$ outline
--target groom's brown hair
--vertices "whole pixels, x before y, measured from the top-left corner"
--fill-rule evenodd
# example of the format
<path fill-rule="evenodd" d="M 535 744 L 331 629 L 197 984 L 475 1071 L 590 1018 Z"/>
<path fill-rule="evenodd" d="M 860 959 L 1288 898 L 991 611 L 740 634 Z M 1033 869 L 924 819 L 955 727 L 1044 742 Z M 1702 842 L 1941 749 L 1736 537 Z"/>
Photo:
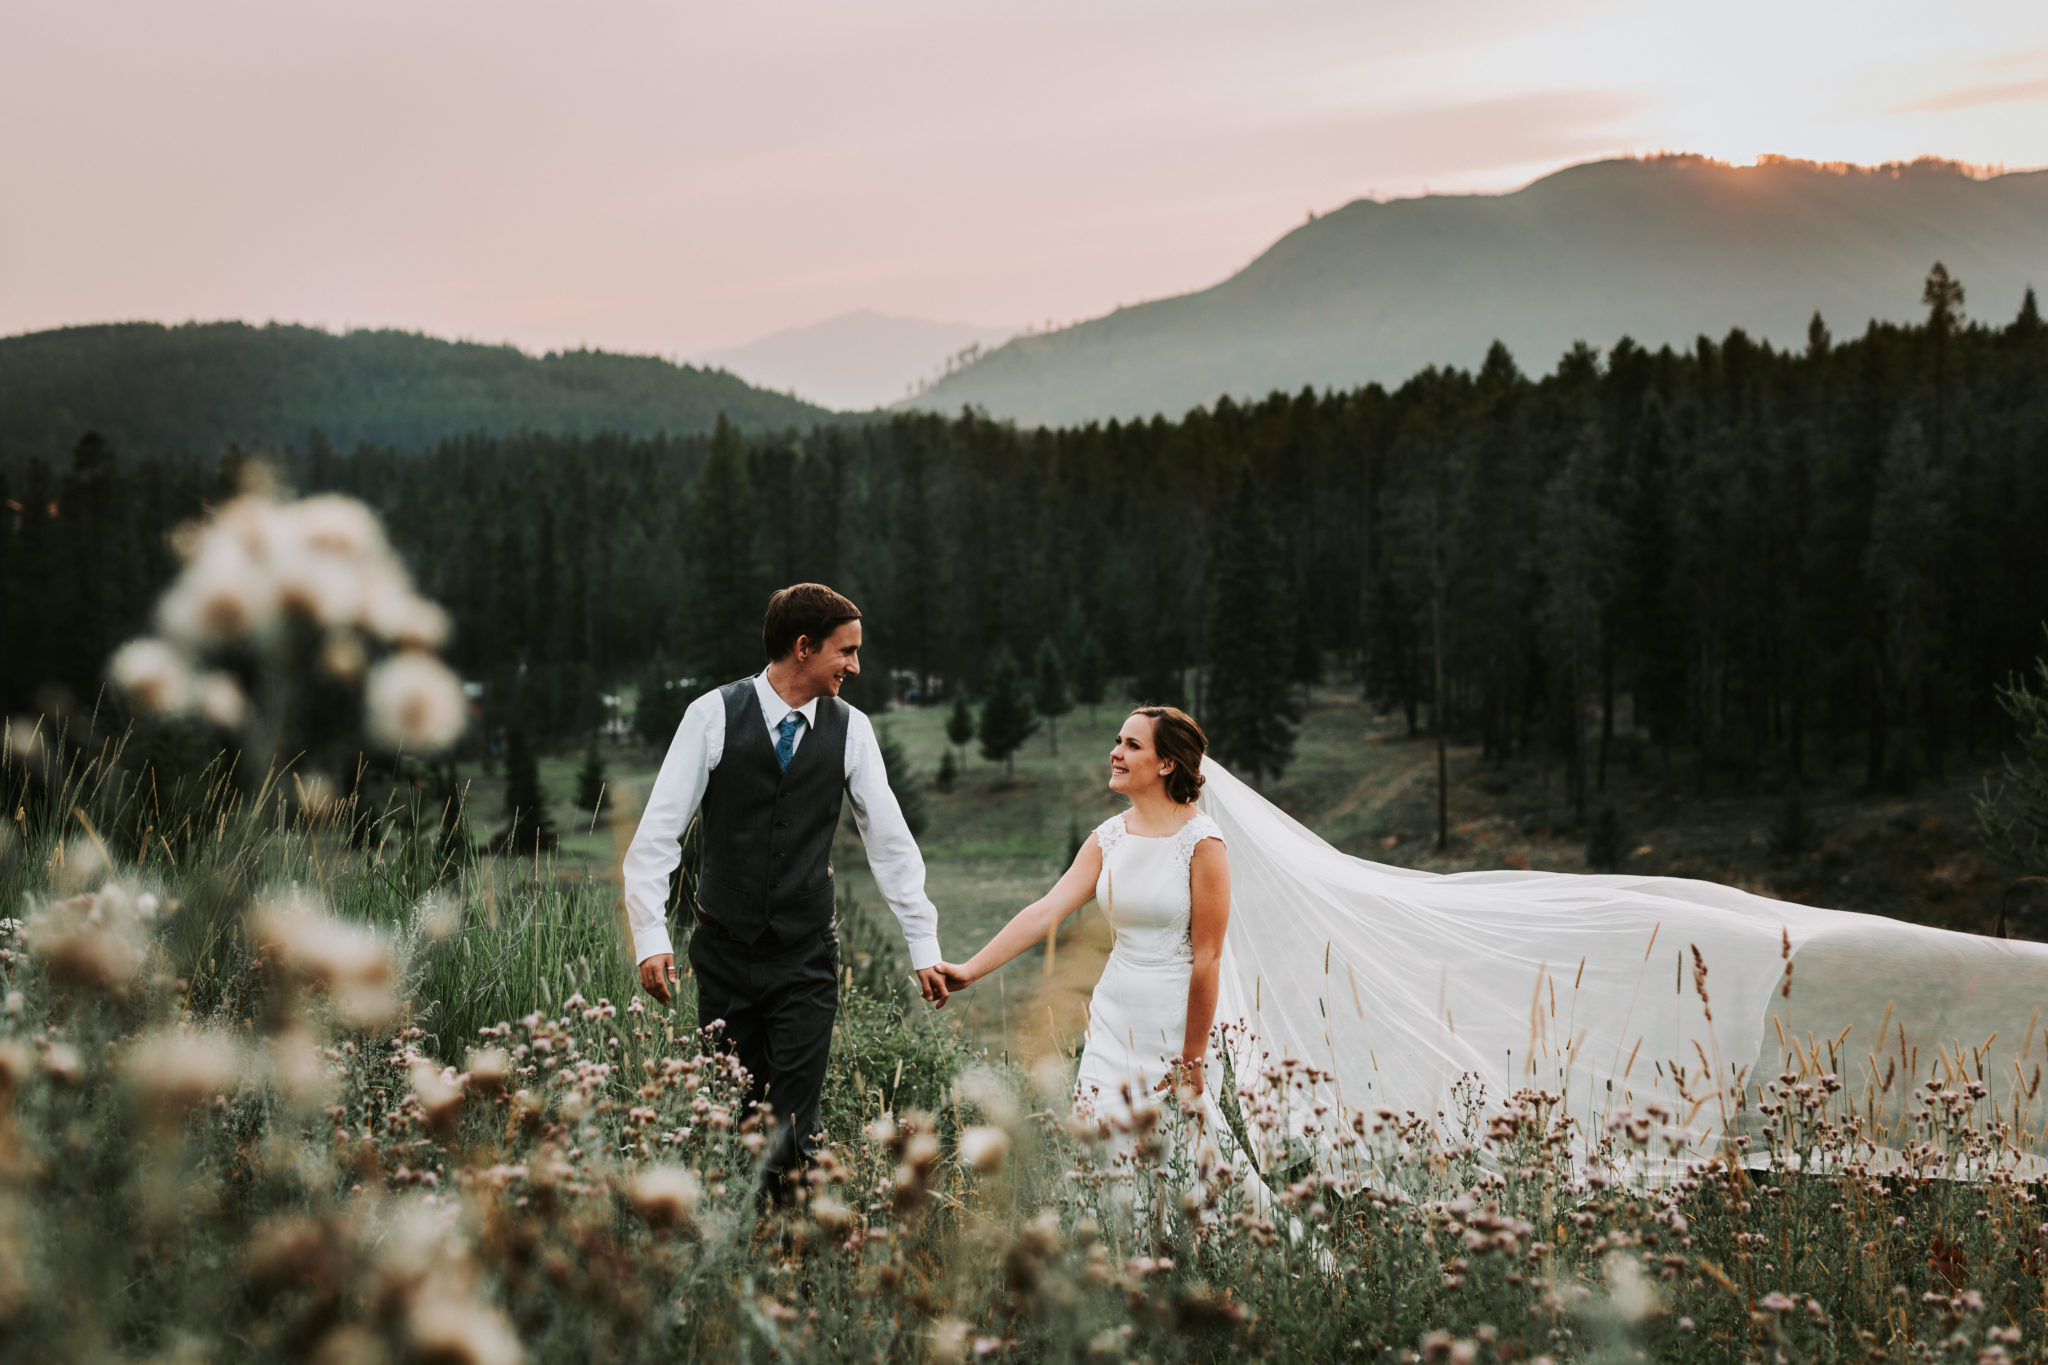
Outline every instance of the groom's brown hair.
<path fill-rule="evenodd" d="M 764 617 L 763 642 L 768 660 L 772 662 L 786 657 L 795 647 L 799 638 L 807 638 L 818 648 L 841 624 L 862 618 L 861 610 L 845 596 L 822 584 L 806 582 L 782 588 L 772 595 Z"/>

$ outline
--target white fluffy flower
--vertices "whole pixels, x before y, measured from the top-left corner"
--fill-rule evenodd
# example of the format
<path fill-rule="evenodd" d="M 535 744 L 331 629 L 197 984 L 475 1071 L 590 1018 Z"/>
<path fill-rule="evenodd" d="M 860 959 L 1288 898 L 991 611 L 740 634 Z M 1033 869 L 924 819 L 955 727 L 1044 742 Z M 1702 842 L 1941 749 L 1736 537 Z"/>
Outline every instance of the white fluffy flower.
<path fill-rule="evenodd" d="M 960 1158 L 964 1163 L 985 1174 L 992 1173 L 1000 1169 L 1006 1158 L 1009 1145 L 1008 1137 L 1002 1129 L 988 1126 L 977 1126 L 966 1129 L 960 1136 L 958 1147 Z"/>
<path fill-rule="evenodd" d="M 416 650 L 403 650 L 380 663 L 370 673 L 366 688 L 366 725 L 371 738 L 386 748 L 417 753 L 447 748 L 460 736 L 466 719 L 466 706 L 460 682 L 452 671 L 432 656 Z"/>
<path fill-rule="evenodd" d="M 676 1165 L 655 1165 L 641 1172 L 630 1185 L 628 1195 L 637 1211 L 653 1226 L 669 1227 L 686 1221 L 694 1215 L 701 1195 L 701 1182 L 695 1170 Z"/>
<path fill-rule="evenodd" d="M 388 553 L 388 545 L 375 515 L 361 502 L 345 495 L 329 493 L 304 498 L 291 506 L 290 511 L 298 532 L 306 545 L 325 554 L 349 557 L 381 556 Z"/>
<path fill-rule="evenodd" d="M 153 711 L 167 714 L 183 711 L 191 704 L 193 681 L 184 654 L 170 643 L 157 638 L 145 637 L 126 642 L 113 656 L 109 664 L 109 674 L 113 682 L 139 704 Z"/>
<path fill-rule="evenodd" d="M 127 1055 L 125 1070 L 130 1083 L 143 1103 L 161 1118 L 176 1119 L 204 1101 L 234 1088 L 243 1072 L 244 1052 L 234 1038 L 224 1032 L 171 1029 L 145 1037 Z"/>
<path fill-rule="evenodd" d="M 231 642 L 268 632 L 275 623 L 278 607 L 278 586 L 269 564 L 250 549 L 252 541 L 261 543 L 266 537 L 218 523 L 200 531 L 189 563 L 159 604 L 156 620 L 163 633 L 181 644 L 192 646 Z"/>
<path fill-rule="evenodd" d="M 235 729 L 240 727 L 247 714 L 247 699 L 235 679 L 224 672 L 210 671 L 199 678 L 194 687 L 194 699 L 198 710 L 211 722 L 224 729 Z"/>

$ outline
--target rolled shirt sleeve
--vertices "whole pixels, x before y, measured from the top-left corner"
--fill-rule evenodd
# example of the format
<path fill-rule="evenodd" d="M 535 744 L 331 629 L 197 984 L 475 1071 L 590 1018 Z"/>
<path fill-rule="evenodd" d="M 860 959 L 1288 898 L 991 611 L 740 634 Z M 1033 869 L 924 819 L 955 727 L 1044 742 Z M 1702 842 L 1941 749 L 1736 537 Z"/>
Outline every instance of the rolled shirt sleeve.
<path fill-rule="evenodd" d="M 681 859 L 680 838 L 701 803 L 710 775 L 722 755 L 724 736 L 724 701 L 716 689 L 694 700 L 685 712 L 655 780 L 622 864 L 625 903 L 637 963 L 673 950 L 666 919 L 666 903 L 670 877 Z"/>
<path fill-rule="evenodd" d="M 846 754 L 846 780 L 858 828 L 877 888 L 901 925 L 913 970 L 929 968 L 941 961 L 936 910 L 925 892 L 926 870 L 922 856 L 891 789 L 871 721 L 860 710 L 850 707 Z"/>

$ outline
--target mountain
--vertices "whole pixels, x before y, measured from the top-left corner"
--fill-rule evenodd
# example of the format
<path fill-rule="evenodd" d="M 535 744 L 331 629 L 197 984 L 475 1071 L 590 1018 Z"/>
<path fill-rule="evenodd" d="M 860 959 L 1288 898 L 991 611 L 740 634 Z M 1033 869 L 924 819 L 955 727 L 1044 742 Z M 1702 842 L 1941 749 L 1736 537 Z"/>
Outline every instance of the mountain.
<path fill-rule="evenodd" d="M 62 460 L 84 431 L 96 428 L 121 453 L 213 456 L 227 447 L 302 446 L 315 427 L 344 451 L 364 442 L 418 450 L 450 435 L 479 431 L 696 433 L 710 430 L 721 412 L 746 430 L 807 426 L 830 414 L 788 396 L 760 391 L 733 376 L 651 357 L 576 350 L 535 357 L 510 346 L 448 341 L 394 330 L 335 333 L 296 325 L 216 322 L 169 326 L 135 323 L 73 327 L 0 338 L 0 465 L 36 457 Z"/>
<path fill-rule="evenodd" d="M 1021 329 L 923 321 L 861 310 L 805 327 L 782 330 L 743 346 L 706 353 L 696 358 L 703 364 L 717 366 L 762 387 L 794 393 L 831 408 L 850 410 L 875 409 L 903 399 L 908 391 L 934 381 L 966 347 L 999 345 Z"/>
<path fill-rule="evenodd" d="M 1579 164 L 1511 193 L 1354 202 L 1291 231 L 1240 272 L 1206 290 L 1138 305 L 1059 331 L 1016 338 L 918 396 L 908 405 L 950 412 L 970 403 L 1028 424 L 1181 413 L 1218 396 L 1399 381 L 1428 365 L 1475 367 L 1498 337 L 1527 369 L 1543 373 L 1578 339 L 1605 348 L 1625 335 L 1653 348 L 1740 328 L 1782 346 L 1801 346 L 1816 309 L 1838 335 L 1859 332 L 1869 320 L 1918 317 L 1922 279 L 1937 259 L 1966 285 L 1968 312 L 2003 323 L 2015 313 L 2028 283 L 2048 286 L 2048 171 L 1976 177 L 1951 162 L 1861 168 L 1770 159 L 1744 169 L 1685 155 Z"/>

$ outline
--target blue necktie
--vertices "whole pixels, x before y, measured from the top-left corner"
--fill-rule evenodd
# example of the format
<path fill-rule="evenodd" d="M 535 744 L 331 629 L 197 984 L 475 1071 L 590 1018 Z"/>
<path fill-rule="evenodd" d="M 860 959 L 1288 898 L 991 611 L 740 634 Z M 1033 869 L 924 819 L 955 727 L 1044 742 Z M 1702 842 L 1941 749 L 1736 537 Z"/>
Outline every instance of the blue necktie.
<path fill-rule="evenodd" d="M 776 748 L 776 755 L 781 768 L 785 773 L 793 757 L 797 733 L 804 723 L 804 719 L 801 713 L 793 712 L 781 721 L 779 728 L 779 738 Z"/>

